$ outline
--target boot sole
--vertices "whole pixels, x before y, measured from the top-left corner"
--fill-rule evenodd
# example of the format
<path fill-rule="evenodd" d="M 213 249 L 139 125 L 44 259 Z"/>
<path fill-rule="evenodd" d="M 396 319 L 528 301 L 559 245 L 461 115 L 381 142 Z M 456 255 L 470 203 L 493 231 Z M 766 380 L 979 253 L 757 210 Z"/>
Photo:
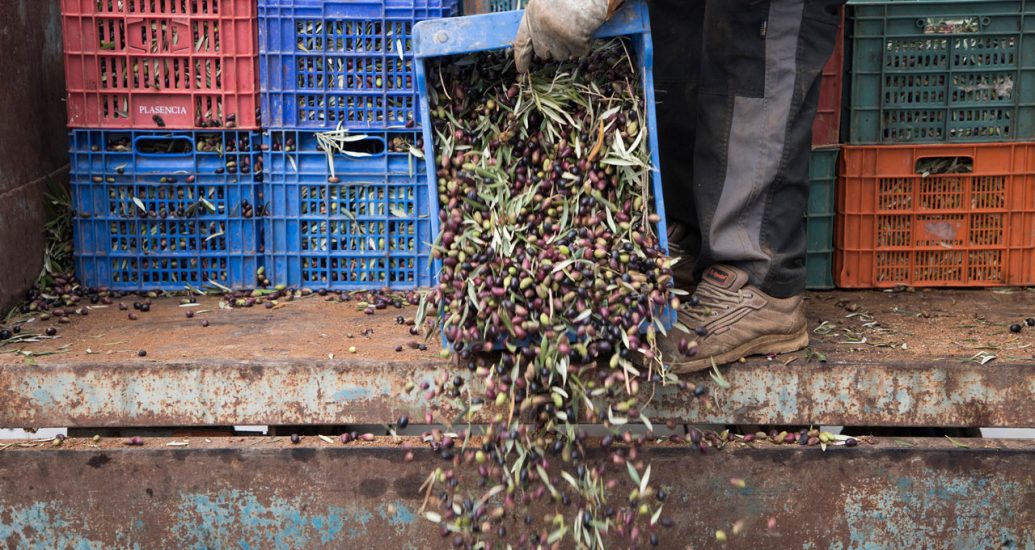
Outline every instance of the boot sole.
<path fill-rule="evenodd" d="M 796 352 L 809 346 L 809 335 L 806 325 L 800 332 L 789 335 L 772 335 L 762 336 L 749 341 L 726 353 L 683 363 L 675 363 L 671 365 L 673 374 L 685 374 L 707 369 L 712 367 L 712 358 L 715 365 L 723 365 L 737 361 L 741 358 L 755 355 L 772 353 L 779 354 Z"/>

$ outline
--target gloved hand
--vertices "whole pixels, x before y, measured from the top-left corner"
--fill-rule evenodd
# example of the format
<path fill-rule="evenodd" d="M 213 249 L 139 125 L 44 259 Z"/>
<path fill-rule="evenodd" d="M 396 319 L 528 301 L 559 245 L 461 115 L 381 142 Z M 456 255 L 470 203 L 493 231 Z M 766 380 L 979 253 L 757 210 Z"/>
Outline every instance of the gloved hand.
<path fill-rule="evenodd" d="M 514 52 L 517 69 L 522 73 L 527 71 L 531 63 L 533 51 L 541 59 L 563 60 L 588 53 L 590 37 L 621 5 L 624 0 L 529 0 L 526 7 L 514 44 Z"/>

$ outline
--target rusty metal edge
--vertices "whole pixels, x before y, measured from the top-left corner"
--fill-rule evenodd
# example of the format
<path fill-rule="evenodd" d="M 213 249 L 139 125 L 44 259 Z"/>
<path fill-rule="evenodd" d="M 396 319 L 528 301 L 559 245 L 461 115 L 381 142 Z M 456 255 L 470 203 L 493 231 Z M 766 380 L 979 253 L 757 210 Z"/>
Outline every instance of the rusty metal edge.
<path fill-rule="evenodd" d="M 440 375 L 468 374 L 467 370 L 442 361 L 404 362 L 271 360 L 247 361 L 166 362 L 151 364 L 56 363 L 43 365 L 0 365 L 0 427 L 109 427 L 212 426 L 238 424 L 373 424 L 390 422 L 403 413 L 419 419 L 430 408 L 441 418 L 457 413 L 444 399 L 429 403 L 420 390 L 406 391 L 407 383 L 431 382 Z M 732 424 L 819 424 L 872 426 L 1035 427 L 1035 370 L 1028 365 L 1010 364 L 980 366 L 975 363 L 935 362 L 924 364 L 826 364 L 784 365 L 753 361 L 721 369 L 731 388 L 718 388 L 706 372 L 685 378 L 689 382 L 707 386 L 708 393 L 699 398 L 673 387 L 659 387 L 649 407 L 642 411 L 654 422 L 670 419 L 687 423 Z"/>
<path fill-rule="evenodd" d="M 414 462 L 406 462 L 400 447 L 250 447 L 245 443 L 202 449 L 164 447 L 165 440 L 147 440 L 157 448 L 130 449 L 26 450 L 0 453 L 0 542 L 15 547 L 64 547 L 74 543 L 91 547 L 217 547 L 228 546 L 324 548 L 373 544 L 395 548 L 423 548 L 443 545 L 435 526 L 420 518 L 421 481 L 442 462 L 420 449 Z M 656 483 L 670 494 L 664 513 L 675 520 L 675 528 L 660 531 L 663 546 L 709 547 L 715 544 L 714 531 L 743 521 L 744 533 L 730 538 L 732 547 L 780 548 L 793 547 L 940 548 L 1003 546 L 1017 548 L 1035 547 L 1035 490 L 1035 450 L 1018 443 L 982 442 L 992 448 L 962 449 L 945 441 L 899 440 L 913 447 L 895 447 L 892 443 L 823 452 L 816 448 L 770 447 L 700 455 L 683 448 L 650 449 L 645 458 L 652 463 Z M 727 480 L 744 479 L 743 489 Z"/>

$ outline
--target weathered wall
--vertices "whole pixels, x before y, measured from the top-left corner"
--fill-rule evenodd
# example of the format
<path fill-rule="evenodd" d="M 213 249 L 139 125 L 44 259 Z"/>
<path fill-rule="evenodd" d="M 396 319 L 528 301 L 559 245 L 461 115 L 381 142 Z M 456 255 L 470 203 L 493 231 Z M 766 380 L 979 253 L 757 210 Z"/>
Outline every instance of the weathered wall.
<path fill-rule="evenodd" d="M 46 443 L 37 449 L 11 446 L 0 453 L 0 546 L 7 548 L 365 548 L 448 548 L 452 546 L 420 512 L 425 498 L 421 484 L 435 468 L 448 464 L 424 448 L 415 449 L 413 462 L 406 461 L 404 448 L 393 444 L 333 445 L 308 437 L 301 445 L 291 445 L 282 438 L 213 438 L 210 444 L 203 438 L 147 439 L 143 448 L 128 448 L 115 441 L 68 440 L 59 450 Z M 669 494 L 661 515 L 673 518 L 672 528 L 658 528 L 661 548 L 799 548 L 934 549 L 989 548 L 1029 549 L 1035 547 L 1035 453 L 1028 444 L 970 440 L 972 448 L 962 449 L 941 438 L 881 441 L 851 449 L 785 445 L 699 453 L 684 447 L 651 448 L 644 457 L 652 466 L 651 483 Z M 496 549 L 530 531 L 519 519 L 524 509 L 503 521 L 509 540 L 489 539 Z M 461 467 L 461 491 L 473 497 L 484 493 Z M 542 502 L 527 511 L 535 519 L 563 508 Z M 612 535 L 608 548 L 629 548 L 629 540 Z M 624 467 L 610 467 L 607 479 L 625 479 Z M 715 529 L 727 530 L 729 543 L 716 543 Z M 627 480 L 612 494 L 629 494 Z M 745 486 L 734 486 L 730 478 L 739 478 Z"/>
<path fill-rule="evenodd" d="M 44 192 L 48 174 L 66 181 L 63 168 L 67 163 L 63 67 L 59 0 L 4 0 L 0 29 L 0 113 L 0 307 L 6 309 L 29 287 L 40 271 L 44 244 L 41 231 L 44 220 Z"/>

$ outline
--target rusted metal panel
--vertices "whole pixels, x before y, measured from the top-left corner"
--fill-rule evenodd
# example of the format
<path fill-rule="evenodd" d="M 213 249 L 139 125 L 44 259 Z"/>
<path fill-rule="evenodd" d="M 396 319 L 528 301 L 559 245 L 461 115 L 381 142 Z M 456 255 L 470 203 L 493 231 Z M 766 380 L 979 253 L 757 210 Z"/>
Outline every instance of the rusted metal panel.
<path fill-rule="evenodd" d="M 28 287 L 38 274 L 42 263 L 43 241 L 41 230 L 44 220 L 44 176 L 54 172 L 67 162 L 65 119 L 63 110 L 64 82 L 59 0 L 10 0 L 4 3 L 3 31 L 0 35 L 0 73 L 5 80 L 0 89 L 0 104 L 5 107 L 5 115 L 0 118 L 0 216 L 0 264 L 0 310 L 5 311 Z"/>
<path fill-rule="evenodd" d="M 336 548 L 372 545 L 385 548 L 430 548 L 444 545 L 435 528 L 418 516 L 422 501 L 421 482 L 441 461 L 420 450 L 414 463 L 406 463 L 399 447 L 273 446 L 235 439 L 216 448 L 168 448 L 163 440 L 149 440 L 143 449 L 16 450 L 0 452 L 0 543 L 6 547 L 147 548 Z M 675 519 L 675 527 L 661 530 L 662 547 L 716 547 L 713 532 L 743 520 L 744 533 L 730 537 L 729 548 L 1035 548 L 1035 451 L 1029 446 L 991 442 L 988 449 L 960 449 L 945 442 L 900 441 L 832 451 L 788 446 L 700 454 L 676 447 L 649 450 L 655 480 L 670 493 L 664 513 Z M 745 479 L 746 488 L 730 485 L 730 477 Z M 518 533 L 522 527 L 510 521 L 507 532 Z"/>
<path fill-rule="evenodd" d="M 25 296 L 25 292 L 36 282 L 43 265 L 44 236 L 42 229 L 46 216 L 45 200 L 46 182 L 43 178 L 30 182 L 25 182 L 6 191 L 0 191 L 0 265 L 0 312 L 6 313 L 8 309 Z M 6 145 L 10 140 L 0 136 L 0 140 Z M 3 171 L 3 159 L 0 159 L 0 175 Z M 56 177 L 65 178 L 65 172 Z"/>
<path fill-rule="evenodd" d="M 230 362 L 210 361 L 185 363 L 167 362 L 156 365 L 129 364 L 120 366 L 84 364 L 37 366 L 7 366 L 0 370 L 0 426 L 38 427 L 43 426 L 94 427 L 231 425 L 238 424 L 361 424 L 390 422 L 404 413 L 421 419 L 427 405 L 420 390 L 406 391 L 407 382 L 431 381 L 449 368 L 444 362 L 361 361 L 285 362 Z"/>
<path fill-rule="evenodd" d="M 1035 390 L 1035 369 L 1025 364 L 981 365 L 954 360 L 931 359 L 923 362 L 852 363 L 840 362 L 783 365 L 757 361 L 721 368 L 731 388 L 720 389 L 704 374 L 690 379 L 710 386 L 710 398 L 693 400 L 669 391 L 661 392 L 653 413 L 661 418 L 684 418 L 696 423 L 743 424 L 782 424 L 811 423 L 833 425 L 977 427 L 984 426 L 1019 427 L 1035 426 L 1035 403 L 1029 398 Z"/>
<path fill-rule="evenodd" d="M 467 371 L 440 361 L 200 361 L 157 363 L 82 363 L 38 365 L 4 365 L 0 369 L 0 427 L 69 427 L 191 426 L 245 424 L 373 424 L 390 422 L 401 414 L 421 419 L 430 406 L 421 390 L 406 391 L 407 385 Z M 706 373 L 687 378 L 710 389 L 702 399 L 670 388 L 660 388 L 645 413 L 655 421 L 672 418 L 680 422 L 723 424 L 810 424 L 885 426 L 966 426 L 1035 427 L 1035 369 L 1025 365 L 946 362 L 913 365 L 894 363 L 771 364 L 757 361 L 722 369 L 730 388 L 718 388 Z M 435 416 L 451 416 L 455 410 L 438 411 Z M 448 401 L 440 399 L 432 402 L 436 409 Z"/>
<path fill-rule="evenodd" d="M 21 185 L 37 179 L 57 169 L 67 162 L 67 150 L 64 105 L 65 90 L 60 11 L 61 0 L 7 0 L 4 5 L 4 32 L 0 34 L 0 46 L 4 55 L 0 57 L 0 74 L 4 75 L 4 86 L 0 87 L 0 105 L 5 105 L 5 116 L 0 119 L 0 139 L 5 145 L 0 151 L 0 195 Z"/>

